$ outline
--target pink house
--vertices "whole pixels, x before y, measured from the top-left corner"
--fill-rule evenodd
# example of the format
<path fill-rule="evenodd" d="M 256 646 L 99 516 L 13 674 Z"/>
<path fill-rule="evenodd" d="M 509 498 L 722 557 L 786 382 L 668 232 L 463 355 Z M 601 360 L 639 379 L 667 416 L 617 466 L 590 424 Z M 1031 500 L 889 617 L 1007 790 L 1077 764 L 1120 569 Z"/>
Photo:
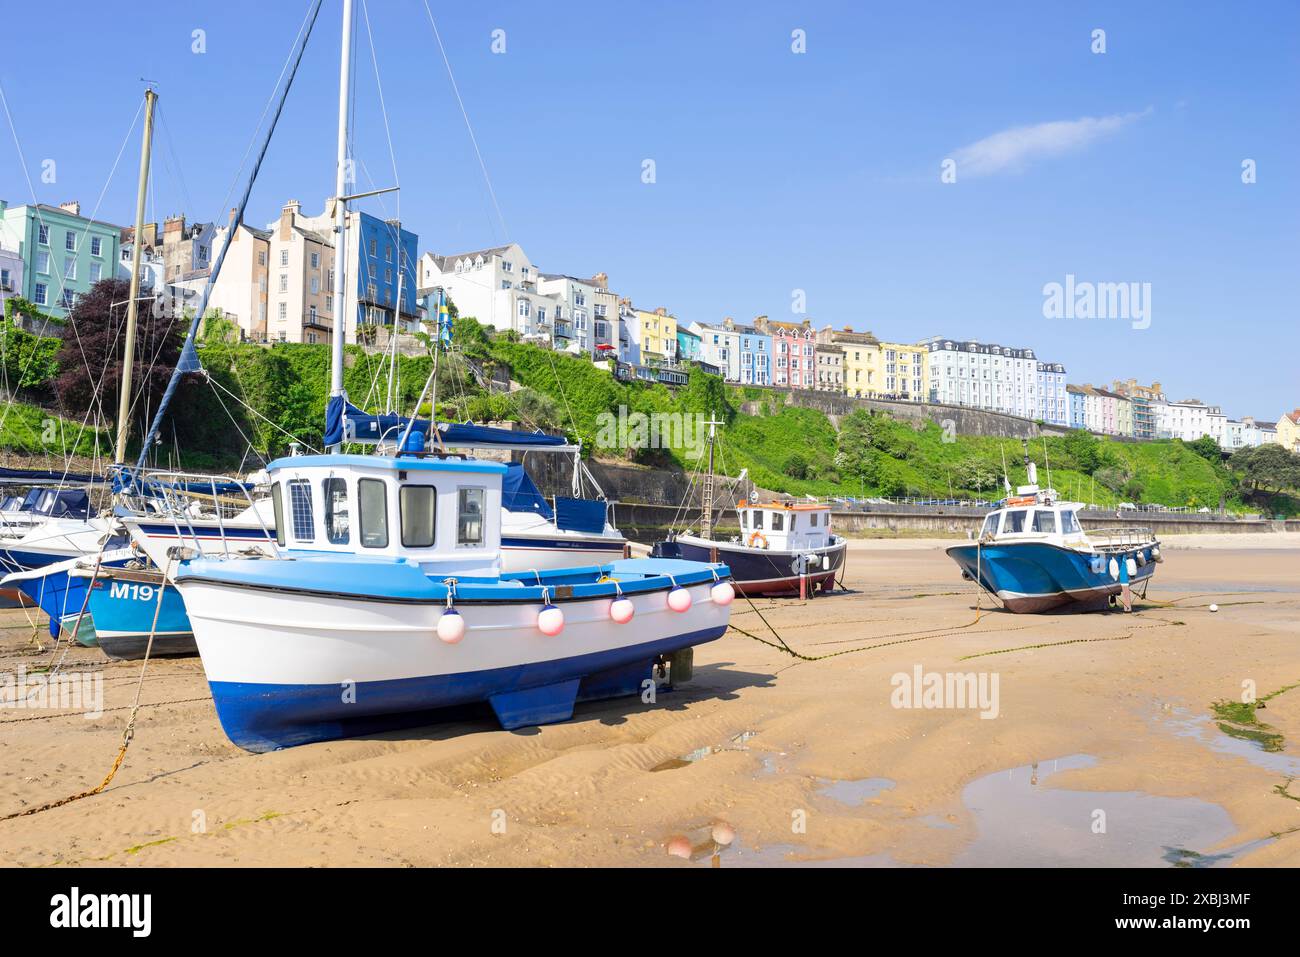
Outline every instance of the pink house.
<path fill-rule="evenodd" d="M 772 384 L 779 387 L 795 389 L 816 389 L 815 331 L 809 318 L 799 323 L 789 323 L 770 320 L 765 316 L 759 316 L 754 321 L 754 326 L 760 331 L 770 336 L 772 341 Z"/>

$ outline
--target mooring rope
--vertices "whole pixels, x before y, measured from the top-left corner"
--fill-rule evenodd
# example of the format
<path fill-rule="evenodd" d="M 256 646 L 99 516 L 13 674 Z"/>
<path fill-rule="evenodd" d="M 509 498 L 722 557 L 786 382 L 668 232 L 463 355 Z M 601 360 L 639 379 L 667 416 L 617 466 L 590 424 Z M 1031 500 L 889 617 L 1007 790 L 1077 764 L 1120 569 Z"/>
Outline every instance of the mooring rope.
<path fill-rule="evenodd" d="M 111 767 L 102 782 L 96 787 L 47 804 L 0 816 L 0 822 L 44 812 L 100 793 L 111 783 L 122 764 L 135 733 L 135 724 L 141 705 L 140 701 L 145 675 L 155 636 L 168 574 L 164 571 L 152 622 L 130 715 L 122 736 L 122 743 Z M 96 579 L 92 577 L 87 590 L 87 601 Z"/>

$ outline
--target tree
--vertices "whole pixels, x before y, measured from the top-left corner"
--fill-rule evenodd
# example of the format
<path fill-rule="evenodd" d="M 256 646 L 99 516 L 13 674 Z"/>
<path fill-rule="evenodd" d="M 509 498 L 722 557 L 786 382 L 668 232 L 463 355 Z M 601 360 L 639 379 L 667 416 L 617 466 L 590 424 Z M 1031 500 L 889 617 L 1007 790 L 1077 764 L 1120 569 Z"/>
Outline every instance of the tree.
<path fill-rule="evenodd" d="M 1279 494 L 1288 489 L 1300 489 L 1300 456 L 1276 443 L 1268 443 L 1255 447 L 1247 447 L 1234 452 L 1229 461 L 1229 468 L 1239 476 L 1244 487 L 1262 498 L 1270 506 Z"/>
<path fill-rule="evenodd" d="M 808 477 L 808 471 L 809 467 L 806 459 L 798 453 L 795 453 L 786 459 L 783 469 L 783 473 L 788 476 L 797 479 L 804 479 Z"/>
<path fill-rule="evenodd" d="M 1184 443 L 1191 451 L 1214 464 L 1218 464 L 1222 459 L 1222 451 L 1217 441 L 1212 436 L 1204 435 L 1192 442 Z"/>
<path fill-rule="evenodd" d="M 102 279 L 84 295 L 78 299 L 63 330 L 58 362 L 61 371 L 54 386 L 60 408 L 69 416 L 80 419 L 90 412 L 100 414 L 108 423 L 115 420 L 122 373 L 129 282 L 119 279 Z M 187 323 L 161 314 L 144 303 L 138 312 L 136 350 L 132 363 L 132 426 L 141 426 L 154 411 L 179 358 Z M 132 428 L 138 434 L 144 428 Z"/>
<path fill-rule="evenodd" d="M 1077 471 L 1090 475 L 1105 463 L 1106 456 L 1101 442 L 1093 435 L 1085 430 L 1077 429 L 1069 432 L 1064 438 L 1062 443 L 1067 454 L 1073 462 Z"/>

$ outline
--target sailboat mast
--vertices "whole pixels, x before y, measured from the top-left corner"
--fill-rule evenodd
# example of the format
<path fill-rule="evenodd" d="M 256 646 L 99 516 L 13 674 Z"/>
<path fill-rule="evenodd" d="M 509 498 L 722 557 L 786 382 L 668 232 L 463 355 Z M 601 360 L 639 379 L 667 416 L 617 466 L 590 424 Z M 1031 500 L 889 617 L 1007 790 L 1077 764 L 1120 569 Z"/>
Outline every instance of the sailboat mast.
<path fill-rule="evenodd" d="M 145 90 L 145 110 L 134 234 L 134 247 L 131 266 L 123 362 L 119 397 L 118 428 L 114 462 L 124 464 L 128 435 L 132 377 L 136 340 L 140 278 L 140 266 L 143 249 L 143 232 L 147 191 L 150 169 L 154 111 L 157 95 L 150 87 Z"/>
<path fill-rule="evenodd" d="M 701 537 L 705 539 L 710 539 L 712 534 L 713 519 L 714 479 L 714 458 L 715 430 L 717 423 L 711 416 L 709 421 L 708 458 L 708 467 L 704 478 L 702 494 Z"/>
<path fill-rule="evenodd" d="M 331 396 L 345 396 L 343 380 L 344 356 L 344 345 L 346 334 L 346 287 L 345 266 L 347 259 L 347 190 L 349 178 L 348 153 L 353 0 L 343 0 L 342 44 L 340 62 L 337 156 L 335 198 L 335 232 L 333 294 L 334 309 L 331 343 Z M 336 443 L 328 449 L 332 452 L 338 452 L 342 443 Z"/>

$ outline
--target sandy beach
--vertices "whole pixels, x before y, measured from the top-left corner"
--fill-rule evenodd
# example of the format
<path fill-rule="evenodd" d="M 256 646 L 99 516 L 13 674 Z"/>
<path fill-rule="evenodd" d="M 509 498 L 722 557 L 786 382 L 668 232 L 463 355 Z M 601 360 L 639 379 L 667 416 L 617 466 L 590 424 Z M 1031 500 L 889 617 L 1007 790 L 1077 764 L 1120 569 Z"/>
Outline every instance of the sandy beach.
<path fill-rule="evenodd" d="M 433 727 L 259 755 L 239 751 L 221 732 L 198 658 L 149 663 L 134 743 L 113 783 L 99 795 L 0 824 L 0 863 L 21 866 L 76 865 L 711 866 L 713 824 L 727 823 L 736 835 L 715 862 L 722 867 L 762 864 L 1300 866 L 1300 781 L 1300 711 L 1300 544 L 1286 535 L 1172 537 L 1147 599 L 1131 614 L 1016 616 L 995 609 L 960 577 L 937 541 L 854 541 L 843 592 L 813 600 L 736 601 L 731 633 L 696 650 L 694 682 L 647 703 L 633 698 L 581 706 L 568 723 L 506 733 L 481 712 L 460 713 Z M 60 670 L 102 682 L 104 714 L 8 708 L 0 712 L 0 816 L 53 801 L 98 785 L 113 762 L 136 688 L 139 663 L 107 662 L 96 649 L 74 648 Z M 39 626 L 40 652 L 23 610 L 0 610 L 0 672 L 51 664 L 49 633 Z M 934 673 L 969 675 L 985 699 L 932 708 L 911 682 Z M 1212 705 L 1250 689 L 1268 700 L 1246 738 L 1220 731 Z M 675 837 L 693 846 L 689 861 L 666 852 Z"/>

